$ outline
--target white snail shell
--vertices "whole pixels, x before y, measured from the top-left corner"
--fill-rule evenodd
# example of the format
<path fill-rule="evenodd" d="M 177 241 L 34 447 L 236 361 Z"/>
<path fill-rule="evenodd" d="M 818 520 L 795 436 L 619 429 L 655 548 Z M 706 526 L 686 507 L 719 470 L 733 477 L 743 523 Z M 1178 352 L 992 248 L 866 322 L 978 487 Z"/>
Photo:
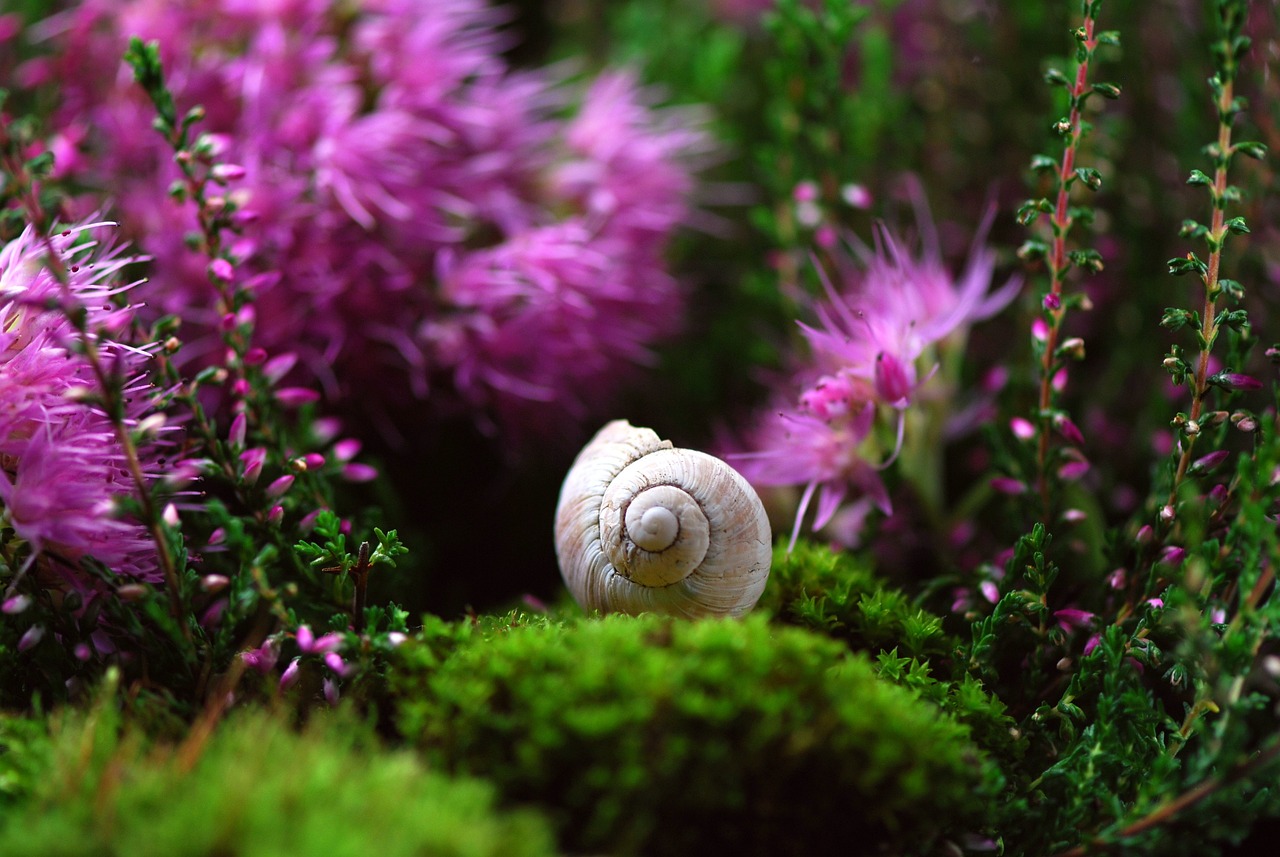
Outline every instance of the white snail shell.
<path fill-rule="evenodd" d="M 771 530 L 762 503 L 748 482 L 724 461 L 702 452 L 675 448 L 650 429 L 634 427 L 623 419 L 608 423 L 579 454 L 564 481 L 557 508 L 556 544 L 560 570 L 571 593 L 584 609 L 628 613 L 654 612 L 687 617 L 710 615 L 740 616 L 755 606 L 766 584 L 772 552 Z"/>

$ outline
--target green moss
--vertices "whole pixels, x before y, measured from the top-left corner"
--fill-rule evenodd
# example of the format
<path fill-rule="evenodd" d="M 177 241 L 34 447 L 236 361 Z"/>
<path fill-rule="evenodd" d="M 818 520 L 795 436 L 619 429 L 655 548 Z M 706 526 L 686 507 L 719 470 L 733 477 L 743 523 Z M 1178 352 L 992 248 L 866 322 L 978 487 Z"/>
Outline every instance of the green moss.
<path fill-rule="evenodd" d="M 720 850 L 764 854 L 806 854 L 922 846 L 939 832 L 975 822 L 996 776 L 969 743 L 967 729 L 911 693 L 877 678 L 870 663 L 818 634 L 768 625 L 764 616 L 735 621 L 680 622 L 653 617 L 611 617 L 565 625 L 519 625 L 473 638 L 442 661 L 434 644 L 406 644 L 395 678 L 400 727 L 434 765 L 489 778 L 510 801 L 539 803 L 553 820 L 567 849 L 619 854 L 694 854 Z"/>
<path fill-rule="evenodd" d="M 151 745 L 136 728 L 118 730 L 108 706 L 100 706 L 87 717 L 75 717 L 54 726 L 56 746 L 35 793 L 0 816 L 0 855 L 85 855 L 263 857 L 286 855 L 448 855 L 455 857 L 551 854 L 555 850 L 544 822 L 526 812 L 498 814 L 493 807 L 491 787 L 426 771 L 413 754 L 383 750 L 364 725 L 347 718 L 318 718 L 304 734 L 295 733 L 270 714 L 252 711 L 222 723 L 188 770 L 180 750 Z"/>
<path fill-rule="evenodd" d="M 854 649 L 876 652 L 895 648 L 911 657 L 946 652 L 954 646 L 943 631 L 941 618 L 919 609 L 901 592 L 888 586 L 876 576 L 868 560 L 858 554 L 833 552 L 826 546 L 800 540 L 790 553 L 781 541 L 776 548 L 768 586 L 757 608 L 772 614 L 780 621 L 820 631 L 844 642 Z"/>

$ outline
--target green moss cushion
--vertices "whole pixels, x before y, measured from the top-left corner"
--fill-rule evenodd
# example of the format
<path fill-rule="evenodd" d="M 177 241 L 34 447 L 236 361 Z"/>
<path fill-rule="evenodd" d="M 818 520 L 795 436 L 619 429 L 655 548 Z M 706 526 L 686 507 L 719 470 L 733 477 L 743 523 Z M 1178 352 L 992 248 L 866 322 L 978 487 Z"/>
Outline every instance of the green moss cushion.
<path fill-rule="evenodd" d="M 539 623 L 475 635 L 443 660 L 430 644 L 406 645 L 396 677 L 400 728 L 437 766 L 490 778 L 510 801 L 535 803 L 549 815 L 568 850 L 649 855 L 725 852 L 768 854 L 858 853 L 923 845 L 941 832 L 975 823 L 996 776 L 974 750 L 963 727 L 909 691 L 876 678 L 869 663 L 833 640 L 802 630 L 768 625 L 762 617 L 694 622 L 618 616 L 560 626 Z"/>

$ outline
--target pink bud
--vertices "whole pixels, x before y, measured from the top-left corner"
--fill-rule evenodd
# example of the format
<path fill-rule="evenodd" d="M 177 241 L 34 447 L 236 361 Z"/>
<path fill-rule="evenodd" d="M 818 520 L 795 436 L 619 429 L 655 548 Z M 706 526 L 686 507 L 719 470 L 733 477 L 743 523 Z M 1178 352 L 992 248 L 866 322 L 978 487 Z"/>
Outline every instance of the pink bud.
<path fill-rule="evenodd" d="M 324 655 L 323 660 L 327 667 L 340 677 L 347 677 L 356 670 L 354 667 L 347 664 L 340 655 L 335 652 L 329 652 Z"/>
<path fill-rule="evenodd" d="M 1114 590 L 1119 590 L 1125 587 L 1127 580 L 1127 570 L 1123 568 L 1118 568 L 1109 575 L 1108 580 L 1108 585 Z"/>
<path fill-rule="evenodd" d="M 19 594 L 6 599 L 0 607 L 0 612 L 9 615 L 14 615 L 25 611 L 32 604 L 32 599 L 28 596 L 24 594 Z"/>
<path fill-rule="evenodd" d="M 19 640 L 17 648 L 19 652 L 24 652 L 36 646 L 42 639 L 45 633 L 44 627 L 40 625 L 33 625 L 27 630 Z"/>
<path fill-rule="evenodd" d="M 1039 342 L 1046 342 L 1049 334 L 1049 328 L 1046 322 L 1041 318 L 1037 318 L 1033 320 L 1031 327 L 1032 338 Z"/>
<path fill-rule="evenodd" d="M 243 479 L 246 484 L 254 484 L 259 477 L 266 459 L 267 452 L 265 448 L 257 447 L 241 453 L 240 458 L 244 466 Z"/>
<path fill-rule="evenodd" d="M 209 593 L 216 593 L 226 588 L 229 584 L 229 578 L 220 574 L 211 574 L 203 576 L 200 580 L 200 587 L 202 591 Z"/>
<path fill-rule="evenodd" d="M 274 395 L 277 401 L 284 407 L 294 407 L 318 401 L 321 397 L 317 391 L 303 387 L 287 387 L 276 390 Z"/>
<path fill-rule="evenodd" d="M 797 184 L 793 190 L 793 199 L 797 202 L 811 202 L 817 199 L 818 195 L 818 186 L 812 181 L 804 181 Z"/>
<path fill-rule="evenodd" d="M 210 533 L 207 543 L 210 546 L 222 544 L 226 538 L 226 532 L 224 528 L 220 527 Z"/>
<path fill-rule="evenodd" d="M 850 183 L 845 185 L 841 189 L 841 198 L 851 207 L 857 209 L 864 210 L 870 207 L 872 203 L 872 198 L 870 193 L 865 186 L 858 184 L 854 184 Z"/>
<path fill-rule="evenodd" d="M 281 380 L 296 364 L 298 356 L 290 351 L 270 358 L 264 363 L 262 371 L 267 380 L 273 384 Z"/>
<path fill-rule="evenodd" d="M 1015 437 L 1022 441 L 1030 440 L 1036 437 L 1037 433 L 1035 426 L 1027 419 L 1020 417 L 1015 417 L 1010 420 L 1010 427 Z"/>
<path fill-rule="evenodd" d="M 997 477 L 990 481 L 991 487 L 998 492 L 1010 495 L 1019 495 L 1026 492 L 1027 486 L 1021 481 L 1008 477 Z"/>
<path fill-rule="evenodd" d="M 1191 468 L 1198 472 L 1206 472 L 1212 470 L 1228 458 L 1230 454 L 1228 450 L 1218 450 L 1201 457 L 1191 464 Z"/>
<path fill-rule="evenodd" d="M 1264 386 L 1262 382 L 1250 376 L 1238 373 L 1222 373 L 1220 376 L 1228 387 L 1235 390 L 1246 391 L 1253 391 L 1260 390 Z"/>
<path fill-rule="evenodd" d="M 345 465 L 342 470 L 343 477 L 349 481 L 358 483 L 371 481 L 377 478 L 378 472 L 374 467 L 365 464 L 354 462 L 350 462 Z"/>
<path fill-rule="evenodd" d="M 227 282 L 231 281 L 234 276 L 234 267 L 227 259 L 219 257 L 212 260 L 209 266 L 209 270 L 214 278 Z"/>
<path fill-rule="evenodd" d="M 1159 609 L 1164 607 L 1164 601 L 1160 598 L 1156 597 L 1154 598 L 1148 599 L 1145 603 L 1154 609 Z"/>
<path fill-rule="evenodd" d="M 1096 648 L 1100 641 L 1100 635 L 1096 634 L 1090 637 L 1086 643 L 1083 650 L 1083 655 L 1088 655 Z"/>
<path fill-rule="evenodd" d="M 990 603 L 994 604 L 999 601 L 999 590 L 997 584 L 992 581 L 983 581 L 979 588 L 984 598 Z"/>
<path fill-rule="evenodd" d="M 245 176 L 246 172 L 245 167 L 235 164 L 225 163 L 221 163 L 213 166 L 210 171 L 211 175 L 215 180 L 222 181 L 233 181 L 241 179 Z"/>
<path fill-rule="evenodd" d="M 1068 631 L 1076 628 L 1083 628 L 1091 625 L 1095 617 L 1094 613 L 1072 608 L 1066 608 L 1053 612 L 1061 628 Z"/>
<path fill-rule="evenodd" d="M 86 662 L 91 659 L 93 652 L 92 648 L 84 642 L 76 643 L 73 649 L 73 653 L 76 658 L 82 662 Z"/>
<path fill-rule="evenodd" d="M 1186 552 L 1184 548 L 1172 545 L 1166 547 L 1162 550 L 1159 562 L 1169 565 L 1174 566 L 1180 565 L 1185 558 Z"/>
<path fill-rule="evenodd" d="M 1090 466 L 1087 461 L 1069 461 L 1061 466 L 1058 471 L 1059 477 L 1065 481 L 1072 481 L 1080 478 L 1088 472 Z"/>
<path fill-rule="evenodd" d="M 1076 425 L 1069 418 L 1059 415 L 1054 418 L 1053 422 L 1056 430 L 1070 443 L 1077 446 L 1082 446 L 1086 443 L 1082 434 Z"/>
<path fill-rule="evenodd" d="M 331 678 L 325 678 L 323 682 L 323 694 L 325 699 L 330 706 L 335 706 L 339 703 L 340 693 L 337 683 Z"/>
<path fill-rule="evenodd" d="M 346 462 L 352 460 L 359 452 L 362 445 L 360 440 L 353 438 L 348 438 L 339 441 L 333 445 L 333 454 L 335 459 L 340 462 Z"/>
<path fill-rule="evenodd" d="M 1053 292 L 1045 293 L 1042 303 L 1045 309 L 1052 311 L 1058 310 L 1061 306 L 1061 301 L 1059 295 Z"/>
<path fill-rule="evenodd" d="M 283 519 L 284 513 L 283 505 L 274 505 L 270 511 L 267 518 L 267 523 L 271 526 L 279 526 Z"/>
<path fill-rule="evenodd" d="M 247 365 L 260 365 L 266 361 L 268 354 L 266 350 L 260 347 L 252 347 L 245 352 L 244 361 Z"/>
<path fill-rule="evenodd" d="M 247 417 L 245 413 L 241 412 L 236 415 L 232 421 L 228 437 L 228 441 L 233 449 L 243 449 L 246 441 L 247 429 Z"/>
<path fill-rule="evenodd" d="M 303 458 L 304 463 L 307 469 L 312 471 L 320 469 L 325 464 L 325 459 L 323 455 L 314 452 L 306 454 Z"/>
<path fill-rule="evenodd" d="M 283 672 L 280 679 L 279 686 L 282 691 L 287 689 L 296 683 L 299 677 L 299 658 L 294 658 L 290 664 Z"/>
<path fill-rule="evenodd" d="M 887 352 L 882 352 L 877 356 L 874 369 L 875 387 L 878 394 L 885 402 L 896 407 L 904 407 L 913 390 L 913 381 L 906 366 L 893 355 Z"/>
<path fill-rule="evenodd" d="M 266 496 L 271 499 L 275 499 L 284 495 L 289 489 L 295 480 L 294 476 L 290 474 L 286 474 L 276 479 L 268 485 L 265 491 Z"/>
<path fill-rule="evenodd" d="M 174 503 L 169 503 L 164 508 L 162 512 L 162 519 L 165 524 L 170 527 L 175 528 L 179 526 L 180 522 L 179 514 Z"/>

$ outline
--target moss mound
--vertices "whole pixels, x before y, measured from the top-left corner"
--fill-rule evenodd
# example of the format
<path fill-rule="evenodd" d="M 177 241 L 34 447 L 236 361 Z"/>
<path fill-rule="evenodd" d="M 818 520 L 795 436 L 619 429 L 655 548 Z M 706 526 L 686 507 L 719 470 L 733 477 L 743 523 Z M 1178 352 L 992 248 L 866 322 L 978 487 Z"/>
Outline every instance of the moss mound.
<path fill-rule="evenodd" d="M 426 771 L 413 753 L 385 751 L 362 724 L 346 718 L 324 718 L 300 735 L 262 711 L 242 715 L 222 723 L 190 767 L 173 747 L 151 746 L 137 729 L 120 730 L 104 706 L 84 718 L 73 718 L 55 726 L 51 751 L 25 754 L 28 762 L 39 756 L 47 766 L 34 789 L 15 805 L 0 808 L 0 855 L 172 857 L 277 857 L 285 855 L 444 857 L 539 857 L 556 852 L 545 822 L 527 812 L 497 813 L 490 786 Z"/>
<path fill-rule="evenodd" d="M 799 629 L 772 627 L 765 620 L 680 622 L 660 618 L 619 616 L 558 626 L 544 622 L 473 635 L 444 658 L 432 640 L 402 647 L 403 661 L 395 675 L 399 727 L 435 765 L 491 779 L 509 801 L 534 803 L 546 810 L 568 850 L 647 855 L 735 852 L 750 854 L 870 853 L 883 846 L 901 851 L 923 846 L 944 831 L 975 823 L 999 775 L 974 751 L 965 728 L 909 691 L 878 679 L 867 659 L 849 655 L 840 643 Z"/>

